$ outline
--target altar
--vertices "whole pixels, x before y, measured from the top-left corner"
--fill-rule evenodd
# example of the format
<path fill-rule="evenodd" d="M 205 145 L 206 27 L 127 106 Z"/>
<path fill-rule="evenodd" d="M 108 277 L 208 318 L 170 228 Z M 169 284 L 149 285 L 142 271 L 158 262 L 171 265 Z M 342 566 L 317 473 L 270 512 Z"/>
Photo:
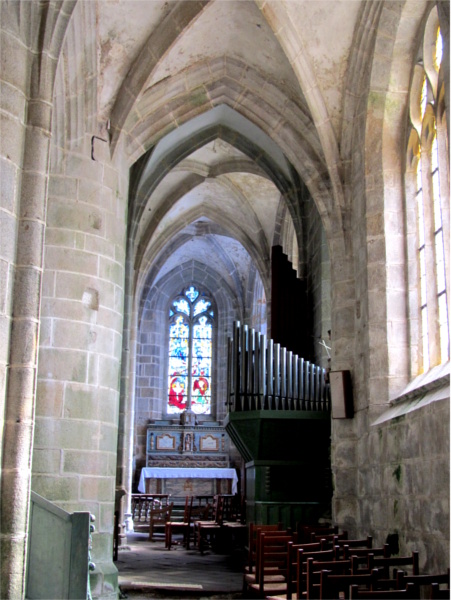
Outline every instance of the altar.
<path fill-rule="evenodd" d="M 138 491 L 142 493 L 170 493 L 173 495 L 184 495 L 177 492 L 179 490 L 187 495 L 191 493 L 195 494 L 199 492 L 199 489 L 195 489 L 195 482 L 198 480 L 206 480 L 202 482 L 210 487 L 203 486 L 203 490 L 207 489 L 207 493 L 229 493 L 236 494 L 238 489 L 238 477 L 235 469 L 229 468 L 174 468 L 152 467 L 143 467 L 141 471 L 138 487 Z M 154 483 L 155 490 L 151 490 L 152 483 Z"/>

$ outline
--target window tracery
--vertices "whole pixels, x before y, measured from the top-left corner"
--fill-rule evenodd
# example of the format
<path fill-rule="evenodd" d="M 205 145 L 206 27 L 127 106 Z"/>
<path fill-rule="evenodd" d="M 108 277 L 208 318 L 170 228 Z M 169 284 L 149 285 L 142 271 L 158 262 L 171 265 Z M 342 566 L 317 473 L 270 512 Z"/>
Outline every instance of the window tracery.
<path fill-rule="evenodd" d="M 214 312 L 212 302 L 209 296 L 192 285 L 172 300 L 169 310 L 168 388 L 167 414 L 178 414 L 188 411 L 198 414 L 211 415 L 212 381 L 212 360 Z"/>
<path fill-rule="evenodd" d="M 446 129 L 442 124 L 444 119 L 443 80 L 441 71 L 442 53 L 442 41 L 437 13 L 433 9 L 426 24 L 422 47 L 412 80 L 410 95 L 410 132 L 407 156 L 406 189 L 408 214 L 410 204 L 414 198 L 416 228 L 411 230 L 416 241 L 414 265 L 410 276 L 416 280 L 410 287 L 417 290 L 417 313 L 411 304 L 411 341 L 418 350 L 418 357 L 412 361 L 418 365 L 418 373 L 425 372 L 434 366 L 446 362 L 449 358 L 449 327 L 444 226 L 443 214 L 449 214 L 449 184 L 445 187 L 442 182 L 449 182 L 449 170 Z"/>

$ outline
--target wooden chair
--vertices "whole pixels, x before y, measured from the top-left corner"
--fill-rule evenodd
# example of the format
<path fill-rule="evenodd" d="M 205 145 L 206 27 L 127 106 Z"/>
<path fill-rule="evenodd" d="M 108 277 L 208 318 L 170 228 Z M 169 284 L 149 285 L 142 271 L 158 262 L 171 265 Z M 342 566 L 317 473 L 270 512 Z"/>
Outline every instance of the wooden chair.
<path fill-rule="evenodd" d="M 327 524 L 323 525 L 307 525 L 298 523 L 296 529 L 299 539 L 299 543 L 310 543 L 312 534 L 317 535 L 323 535 L 338 534 L 339 530 L 338 526 L 332 526 Z"/>
<path fill-rule="evenodd" d="M 418 600 L 418 596 L 416 594 L 414 584 L 407 584 L 406 590 L 361 590 L 358 585 L 350 585 L 350 600 Z"/>
<path fill-rule="evenodd" d="M 449 600 L 450 598 L 450 589 L 441 589 L 439 583 L 432 583 L 431 586 L 431 594 L 430 596 L 431 600 Z"/>
<path fill-rule="evenodd" d="M 298 563 L 305 566 L 308 557 L 312 557 L 321 560 L 335 560 L 337 557 L 330 545 L 325 539 L 318 542 L 302 544 L 290 543 L 288 549 L 289 556 L 287 582 L 287 600 L 297 595 L 299 589 L 298 582 Z"/>
<path fill-rule="evenodd" d="M 390 548 L 388 544 L 384 544 L 382 547 L 372 548 L 349 548 L 346 544 L 340 548 L 342 559 L 354 559 L 355 563 L 354 568 L 358 569 L 359 565 L 364 565 L 364 568 L 367 568 L 368 560 L 368 555 L 372 554 L 375 556 L 379 556 L 389 558 L 390 556 Z"/>
<path fill-rule="evenodd" d="M 419 553 L 414 550 L 410 556 L 393 556 L 388 558 L 375 556 L 371 552 L 368 556 L 368 569 L 370 570 L 376 568 L 380 571 L 384 571 L 383 577 L 387 579 L 391 579 L 390 574 L 390 568 L 396 569 L 400 566 L 412 566 L 412 575 L 419 575 Z M 393 575 L 393 579 L 396 579 L 396 574 L 394 571 Z"/>
<path fill-rule="evenodd" d="M 340 538 L 338 535 L 334 541 L 335 545 L 343 546 L 346 545 L 351 548 L 372 548 L 373 538 L 369 535 L 365 538 L 358 539 L 354 539 Z"/>
<path fill-rule="evenodd" d="M 247 572 L 245 571 L 243 579 L 243 595 L 247 592 L 250 586 L 258 582 L 260 563 L 261 541 L 263 533 L 267 536 L 291 536 L 291 540 L 293 541 L 293 533 L 292 535 L 291 529 L 283 530 L 277 529 L 273 529 L 273 526 L 269 526 L 263 527 L 257 526 L 255 531 L 256 535 L 255 550 L 255 558 L 253 567 L 251 572 Z M 294 539 L 297 540 L 297 535 L 295 535 Z M 277 579 L 280 580 L 280 575 Z"/>
<path fill-rule="evenodd" d="M 165 527 L 166 522 L 170 520 L 172 514 L 173 506 L 173 502 L 169 503 L 171 504 L 158 508 L 151 508 L 149 516 L 149 540 L 154 542 L 153 538 L 155 527 L 160 526 Z"/>
<path fill-rule="evenodd" d="M 182 533 L 184 537 L 184 543 L 185 547 L 189 547 L 190 526 L 193 501 L 193 496 L 186 496 L 185 501 L 184 513 L 182 522 L 167 520 L 165 523 L 165 547 L 169 550 L 171 549 L 172 541 L 172 533 Z"/>
<path fill-rule="evenodd" d="M 270 595 L 286 593 L 287 589 L 288 553 L 288 543 L 293 540 L 293 535 L 273 535 L 265 533 L 261 533 L 259 544 L 258 568 L 256 569 L 257 581 L 248 586 L 248 590 L 250 597 L 263 599 Z"/>
<path fill-rule="evenodd" d="M 313 576 L 314 570 L 314 563 L 330 561 L 335 560 L 335 551 L 332 549 L 315 552 L 306 552 L 302 549 L 297 551 L 297 569 L 296 582 L 297 580 L 296 592 L 297 598 L 301 598 L 305 596 L 314 598 L 319 596 L 319 581 L 314 580 L 319 578 Z M 310 578 L 309 575 L 309 569 L 310 571 Z M 315 585 L 317 589 L 315 590 Z"/>
<path fill-rule="evenodd" d="M 243 496 L 239 496 L 236 494 L 231 496 L 225 495 L 224 498 L 223 521 L 222 542 L 225 546 L 226 550 L 230 552 L 237 547 L 244 548 L 247 540 L 247 526 L 245 520 L 245 500 Z"/>
<path fill-rule="evenodd" d="M 255 568 L 256 557 L 257 539 L 257 528 L 261 531 L 282 531 L 282 523 L 274 524 L 262 525 L 251 522 L 248 529 L 249 530 L 248 537 L 248 551 L 247 564 L 245 568 L 245 573 L 252 573 Z"/>
<path fill-rule="evenodd" d="M 370 592 L 377 584 L 379 574 L 377 569 L 373 569 L 371 573 L 363 574 L 336 574 L 328 570 L 322 570 L 320 575 L 319 600 L 348 600 L 350 597 L 350 587 L 355 586 L 359 589 L 364 586 Z"/>
<path fill-rule="evenodd" d="M 351 561 L 334 560 L 326 561 L 309 558 L 307 562 L 305 579 L 306 583 L 305 587 L 305 594 L 307 598 L 319 598 L 321 593 L 321 573 L 325 570 L 330 573 L 337 575 L 346 575 L 350 574 L 351 568 Z M 304 592 L 300 590 L 302 595 Z"/>
<path fill-rule="evenodd" d="M 216 495 L 214 499 L 215 503 L 214 516 L 214 520 L 210 520 L 204 521 L 200 520 L 195 522 L 194 527 L 197 544 L 199 551 L 203 554 L 208 542 L 211 547 L 213 541 L 221 531 L 223 523 L 223 507 L 224 505 L 222 495 Z"/>
<path fill-rule="evenodd" d="M 338 546 L 340 550 L 339 555 L 344 559 L 349 559 L 353 549 L 360 550 L 360 549 L 367 550 L 371 550 L 372 548 L 373 539 L 372 536 L 367 536 L 366 538 L 358 539 L 341 539 L 337 537 L 333 541 L 333 546 Z"/>
<path fill-rule="evenodd" d="M 424 587 L 430 587 L 435 583 L 439 585 L 441 584 L 445 584 L 447 589 L 444 590 L 450 593 L 450 570 L 448 569 L 447 573 L 427 575 L 409 575 L 401 570 L 396 573 L 396 587 L 401 590 L 405 589 L 408 583 L 411 583 L 415 586 L 417 598 L 430 596 L 432 589 L 430 590 L 428 595 Z"/>
<path fill-rule="evenodd" d="M 203 505 L 193 506 L 191 510 L 189 532 L 186 548 L 189 549 L 191 541 L 195 542 L 195 530 L 196 524 L 200 521 L 208 521 L 211 514 L 212 508 L 210 504 Z"/>
<path fill-rule="evenodd" d="M 309 556 L 305 564 L 305 571 L 299 574 L 297 593 L 297 597 L 318 598 L 320 595 L 321 571 L 327 568 L 331 572 L 337 574 L 350 574 L 351 562 L 332 559 L 319 557 L 317 559 Z"/>
<path fill-rule="evenodd" d="M 310 541 L 312 542 L 319 541 L 322 539 L 330 541 L 333 543 L 337 543 L 338 540 L 344 541 L 348 539 L 348 531 L 344 531 L 340 533 L 326 534 L 321 534 L 313 533 L 312 532 Z"/>
<path fill-rule="evenodd" d="M 322 548 L 324 547 L 324 541 L 322 542 L 308 543 L 302 544 L 304 543 L 297 544 L 293 542 L 288 543 L 287 589 L 286 594 L 280 594 L 267 597 L 267 600 L 290 600 L 298 598 L 298 560 L 303 561 L 303 558 L 312 554 L 315 555 L 322 552 Z M 326 557 L 331 558 L 332 556 L 331 551 L 327 551 Z"/>

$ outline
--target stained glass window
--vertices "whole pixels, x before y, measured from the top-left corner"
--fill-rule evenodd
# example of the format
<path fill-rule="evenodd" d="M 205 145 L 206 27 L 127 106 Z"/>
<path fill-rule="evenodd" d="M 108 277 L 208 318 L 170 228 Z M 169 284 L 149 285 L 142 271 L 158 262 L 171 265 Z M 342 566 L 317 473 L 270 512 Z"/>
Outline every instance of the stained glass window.
<path fill-rule="evenodd" d="M 213 320 L 214 314 L 211 302 L 207 295 L 197 290 L 193 285 L 174 298 L 169 308 L 168 398 L 167 414 L 178 414 L 190 409 L 193 413 L 207 415 L 211 414 L 211 384 Z"/>
<path fill-rule="evenodd" d="M 449 360 L 449 319 L 448 315 L 446 265 L 447 257 L 445 239 L 449 238 L 449 227 L 442 218 L 442 213 L 449 214 L 449 167 L 443 99 L 444 92 L 440 72 L 443 49 L 437 14 L 434 8 L 430 14 L 411 87 L 411 130 L 409 142 L 407 188 L 416 194 L 416 214 L 417 220 L 416 241 L 416 256 L 411 273 L 416 274 L 417 282 L 412 281 L 412 288 L 416 287 L 418 291 L 417 309 L 412 302 L 412 337 L 414 353 L 412 357 L 419 373 L 428 371 L 432 367 Z M 415 360 L 415 345 L 419 350 Z M 415 184 L 412 177 L 416 177 Z"/>

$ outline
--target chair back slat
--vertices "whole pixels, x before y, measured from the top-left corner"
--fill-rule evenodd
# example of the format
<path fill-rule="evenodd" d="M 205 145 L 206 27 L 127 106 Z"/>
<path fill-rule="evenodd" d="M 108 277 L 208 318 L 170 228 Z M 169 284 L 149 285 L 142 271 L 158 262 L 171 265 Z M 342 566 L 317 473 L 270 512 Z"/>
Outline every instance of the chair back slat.
<path fill-rule="evenodd" d="M 390 567 L 407 566 L 411 565 L 412 571 L 412 575 L 419 575 L 419 555 L 418 551 L 413 551 L 411 555 L 407 556 L 393 556 L 388 558 L 375 556 L 371 552 L 368 556 L 368 569 L 376 568 L 380 570 L 383 569 L 387 577 L 390 578 Z"/>
<path fill-rule="evenodd" d="M 448 569 L 446 573 L 433 574 L 427 575 L 408 575 L 405 571 L 401 570 L 397 571 L 396 576 L 396 589 L 405 589 L 408 583 L 412 583 L 415 587 L 418 598 L 423 597 L 429 597 L 432 590 L 431 588 L 428 593 L 425 591 L 422 595 L 421 590 L 428 586 L 430 589 L 433 583 L 439 584 L 445 584 L 449 594 L 450 582 L 450 569 Z"/>
<path fill-rule="evenodd" d="M 407 584 L 406 590 L 361 590 L 358 585 L 353 584 L 350 588 L 350 600 L 418 600 L 415 590 L 415 586 L 412 584 Z"/>
<path fill-rule="evenodd" d="M 257 581 L 252 587 L 253 591 L 258 593 L 260 598 L 266 597 L 265 586 L 267 583 L 267 575 L 274 579 L 275 574 L 280 577 L 280 581 L 274 582 L 282 585 L 286 593 L 286 584 L 288 572 L 288 546 L 289 542 L 293 541 L 293 534 L 283 535 L 274 535 L 269 532 L 261 532 L 258 549 L 259 554 L 258 563 Z"/>
<path fill-rule="evenodd" d="M 265 525 L 259 525 L 252 522 L 249 524 L 248 551 L 248 572 L 252 572 L 255 567 L 256 558 L 257 538 L 257 531 L 282 531 L 282 523 Z"/>
<path fill-rule="evenodd" d="M 367 568 L 368 560 L 368 555 L 373 554 L 374 556 L 378 556 L 388 558 L 390 557 L 390 548 L 388 544 L 384 544 L 382 547 L 372 548 L 350 548 L 345 545 L 341 548 L 342 554 L 343 559 L 356 558 L 356 566 L 359 564 L 365 565 L 365 568 Z"/>
<path fill-rule="evenodd" d="M 330 600 L 341 597 L 345 600 L 349 599 L 349 592 L 350 586 L 355 585 L 361 587 L 366 586 L 370 591 L 376 585 L 379 574 L 377 569 L 373 569 L 371 573 L 365 574 L 337 574 L 333 573 L 329 570 L 322 570 L 320 576 L 320 591 L 319 596 L 320 600 Z"/>

